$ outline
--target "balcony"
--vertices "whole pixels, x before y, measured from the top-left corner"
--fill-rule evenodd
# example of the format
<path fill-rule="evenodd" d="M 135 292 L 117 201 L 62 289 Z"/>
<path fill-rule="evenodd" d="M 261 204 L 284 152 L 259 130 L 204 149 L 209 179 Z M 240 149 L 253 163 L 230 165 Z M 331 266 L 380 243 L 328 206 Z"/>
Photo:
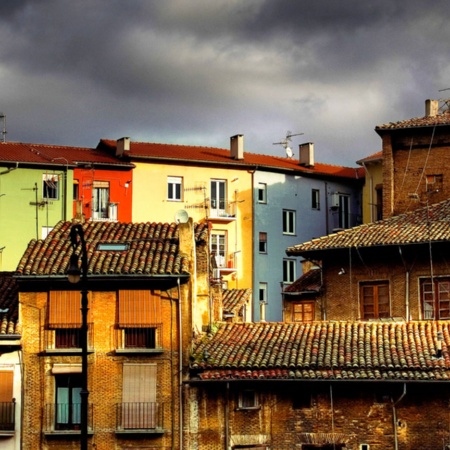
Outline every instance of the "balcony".
<path fill-rule="evenodd" d="M 66 324 L 60 328 L 45 329 L 45 334 L 44 338 L 45 344 L 45 352 L 48 353 L 65 355 L 81 353 L 81 329 L 79 324 Z M 90 323 L 88 326 L 88 352 L 92 353 L 94 350 L 93 342 L 94 338 L 94 324 Z"/>
<path fill-rule="evenodd" d="M 44 405 L 44 420 L 43 431 L 45 435 L 62 436 L 81 435 L 81 403 L 60 403 L 58 404 L 48 404 Z M 88 403 L 88 433 L 93 435 L 93 405 Z"/>
<path fill-rule="evenodd" d="M 162 324 L 144 324 L 140 325 L 136 324 L 132 327 L 122 327 L 115 329 L 115 335 L 116 353 L 162 353 L 163 351 L 161 339 L 162 337 Z"/>
<path fill-rule="evenodd" d="M 209 220 L 216 223 L 228 223 L 236 221 L 235 206 L 235 202 L 221 205 L 217 208 L 214 202 L 211 202 L 208 221 Z"/>
<path fill-rule="evenodd" d="M 160 434 L 164 433 L 163 424 L 163 412 L 164 408 L 162 403 L 150 402 L 141 403 L 133 402 L 128 402 L 126 403 L 121 403 L 116 405 L 116 434 Z"/>
<path fill-rule="evenodd" d="M 107 206 L 98 210 L 99 211 L 93 210 L 92 213 L 92 220 L 98 222 L 118 222 L 118 208 L 119 204 L 111 202 L 106 205 Z"/>
<path fill-rule="evenodd" d="M 0 402 L 0 436 L 9 436 L 14 435 L 15 425 L 15 412 L 16 404 L 14 398 L 12 402 Z"/>

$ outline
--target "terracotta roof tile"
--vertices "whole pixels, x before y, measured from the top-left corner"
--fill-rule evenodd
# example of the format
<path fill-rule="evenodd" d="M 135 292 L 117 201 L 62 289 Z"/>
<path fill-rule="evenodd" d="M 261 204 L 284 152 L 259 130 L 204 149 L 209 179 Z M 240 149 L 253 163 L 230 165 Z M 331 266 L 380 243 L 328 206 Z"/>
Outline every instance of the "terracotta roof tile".
<path fill-rule="evenodd" d="M 312 175 L 316 174 L 354 179 L 364 178 L 365 174 L 363 169 L 359 167 L 354 168 L 317 163 L 312 167 L 307 167 L 299 165 L 299 159 L 259 154 L 244 152 L 244 158 L 240 160 L 231 158 L 230 150 L 218 148 L 195 146 L 167 144 L 135 142 L 131 142 L 130 146 L 130 150 L 125 153 L 127 159 L 133 161 L 137 160 L 170 161 L 196 161 L 197 163 L 229 165 L 230 167 L 241 166 L 256 166 L 260 169 L 276 169 L 284 171 L 294 171 Z M 99 144 L 98 148 L 106 150 L 110 152 L 114 152 L 116 148 L 116 141 L 110 140 L 102 139 Z"/>
<path fill-rule="evenodd" d="M 18 307 L 19 303 L 18 298 L 18 286 L 12 272 L 0 272 L 0 340 L 2 335 L 9 334 L 21 334 L 18 325 Z"/>
<path fill-rule="evenodd" d="M 427 127 L 440 126 L 450 125 L 450 111 L 446 110 L 444 113 L 433 116 L 427 116 L 414 118 L 396 122 L 392 122 L 376 126 L 375 130 L 378 131 L 411 128 Z"/>
<path fill-rule="evenodd" d="M 20 143 L 16 142 L 0 143 L 0 162 L 5 164 L 9 163 L 30 164 L 36 165 L 61 167 L 68 166 L 72 167 L 78 164 L 88 163 L 92 163 L 100 165 L 112 165 L 132 168 L 134 166 L 126 161 L 121 160 L 109 154 L 96 149 L 53 145 Z"/>
<path fill-rule="evenodd" d="M 244 323 L 222 324 L 214 335 L 205 336 L 193 346 L 191 369 L 203 380 L 220 379 L 279 379 L 386 380 L 450 380 L 450 321 L 421 321 L 417 322 L 334 322 L 296 323 Z M 435 358 L 438 331 L 443 333 L 442 358 Z"/>
<path fill-rule="evenodd" d="M 110 222 L 88 222 L 83 225 L 84 236 L 88 255 L 88 275 L 171 275 L 188 274 L 189 263 L 186 255 L 179 253 L 178 225 L 166 223 L 132 223 Z M 65 276 L 72 252 L 72 247 L 70 241 L 71 222 L 59 222 L 49 234 L 45 240 L 32 240 L 28 246 L 18 265 L 16 273 L 21 276 Z M 126 243 L 130 247 L 125 251 L 101 251 L 97 250 L 98 243 Z M 195 229 L 195 238 L 197 243 L 207 240 L 207 224 L 196 224 Z"/>
<path fill-rule="evenodd" d="M 283 292 L 286 293 L 298 293 L 313 292 L 317 292 L 321 289 L 321 284 L 320 269 L 311 269 L 285 288 Z"/>
<path fill-rule="evenodd" d="M 414 244 L 432 241 L 450 241 L 450 199 L 445 201 L 404 214 L 345 230 L 290 247 L 286 250 L 289 255 L 299 255 L 311 251 L 356 247 L 382 246 L 404 244 Z"/>
<path fill-rule="evenodd" d="M 237 314 L 244 304 L 249 303 L 252 291 L 253 290 L 249 289 L 228 289 L 223 291 L 223 295 L 222 299 L 223 303 L 223 308 L 224 312 Z"/>
<path fill-rule="evenodd" d="M 381 161 L 383 157 L 383 155 L 382 151 L 380 151 L 361 159 L 357 161 L 356 162 L 361 165 L 364 163 L 367 163 L 377 161 Z"/>

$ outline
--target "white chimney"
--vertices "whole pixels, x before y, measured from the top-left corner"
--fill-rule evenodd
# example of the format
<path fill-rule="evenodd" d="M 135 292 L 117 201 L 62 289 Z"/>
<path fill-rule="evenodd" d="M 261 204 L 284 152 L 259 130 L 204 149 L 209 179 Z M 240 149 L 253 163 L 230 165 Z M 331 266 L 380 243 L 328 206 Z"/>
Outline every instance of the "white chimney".
<path fill-rule="evenodd" d="M 439 106 L 439 102 L 440 101 L 436 100 L 427 99 L 425 102 L 425 116 L 432 117 L 434 117 L 438 115 Z"/>
<path fill-rule="evenodd" d="M 240 160 L 244 159 L 244 136 L 240 134 L 238 135 L 232 136 L 230 139 L 230 146 L 231 158 L 235 159 Z"/>
<path fill-rule="evenodd" d="M 310 167 L 314 166 L 314 144 L 310 142 L 308 143 L 300 144 L 299 147 L 300 161 L 300 165 L 308 167 Z"/>
<path fill-rule="evenodd" d="M 123 156 L 123 153 L 130 150 L 130 138 L 128 137 L 122 137 L 116 141 L 116 151 L 115 156 L 119 157 Z"/>

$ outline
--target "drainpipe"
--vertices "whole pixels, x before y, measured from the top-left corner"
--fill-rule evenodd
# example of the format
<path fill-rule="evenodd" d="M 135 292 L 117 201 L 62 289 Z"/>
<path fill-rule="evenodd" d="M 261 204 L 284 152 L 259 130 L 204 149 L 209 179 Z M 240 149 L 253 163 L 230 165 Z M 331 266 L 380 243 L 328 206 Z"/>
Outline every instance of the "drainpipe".
<path fill-rule="evenodd" d="M 183 368 L 183 364 L 182 359 L 183 359 L 182 346 L 182 332 L 181 297 L 180 279 L 177 277 L 178 303 L 178 318 L 179 340 L 179 402 L 179 446 L 180 450 L 184 449 L 183 448 L 183 391 L 182 378 L 183 374 L 182 372 Z"/>
<path fill-rule="evenodd" d="M 394 450 L 398 450 L 398 441 L 397 422 L 397 418 L 396 405 L 403 399 L 406 394 L 406 383 L 404 383 L 403 388 L 403 392 L 399 398 L 394 402 L 392 398 L 391 396 L 391 398 L 393 414 L 393 421 L 394 441 Z"/>
<path fill-rule="evenodd" d="M 326 228 L 326 235 L 330 234 L 329 233 L 329 220 L 328 201 L 328 184 L 329 183 L 325 182 L 325 210 Z"/>
<path fill-rule="evenodd" d="M 229 382 L 226 383 L 225 405 L 225 450 L 229 450 Z"/>

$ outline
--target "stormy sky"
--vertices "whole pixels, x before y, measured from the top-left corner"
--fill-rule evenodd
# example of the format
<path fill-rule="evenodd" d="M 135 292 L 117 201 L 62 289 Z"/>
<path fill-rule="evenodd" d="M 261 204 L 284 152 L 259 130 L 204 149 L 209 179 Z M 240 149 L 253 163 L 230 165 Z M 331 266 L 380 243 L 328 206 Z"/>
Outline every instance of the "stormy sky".
<path fill-rule="evenodd" d="M 315 161 L 354 166 L 356 160 L 381 150 L 381 140 L 374 130 L 376 125 L 424 115 L 424 103 L 427 98 L 446 99 L 450 94 L 450 49 L 449 5 L 447 0 L 418 1 L 301 0 L 0 0 L 0 111 L 6 115 L 7 141 L 95 147 L 101 138 L 114 139 L 127 136 L 136 141 L 197 145 L 229 148 L 230 135 L 245 134 L 245 150 L 257 153 L 285 155 L 282 146 L 272 144 L 283 139 L 288 131 L 305 134 L 292 138 L 293 153 L 302 142 L 315 142 Z"/>

